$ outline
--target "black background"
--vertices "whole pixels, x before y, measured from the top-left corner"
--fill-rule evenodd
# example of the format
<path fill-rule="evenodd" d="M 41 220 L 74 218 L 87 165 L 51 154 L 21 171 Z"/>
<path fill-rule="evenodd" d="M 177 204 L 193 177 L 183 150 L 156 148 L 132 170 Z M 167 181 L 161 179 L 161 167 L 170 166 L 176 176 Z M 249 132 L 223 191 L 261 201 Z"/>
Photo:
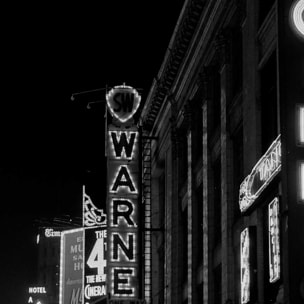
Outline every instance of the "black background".
<path fill-rule="evenodd" d="M 82 184 L 90 183 L 95 190 L 93 201 L 103 200 L 105 187 L 104 146 L 103 140 L 104 124 L 104 105 L 100 103 L 92 104 L 91 109 L 87 109 L 87 102 L 104 100 L 104 91 L 79 95 L 72 101 L 70 96 L 74 93 L 119 85 L 123 82 L 140 90 L 144 102 L 154 78 L 158 73 L 184 1 L 153 1 L 153 2 L 139 1 L 101 1 L 97 3 L 74 2 L 63 6 L 61 2 L 13 3 L 2 7 L 1 56 L 2 85 L 0 101 L 0 139 L 1 147 L 0 158 L 1 230 L 2 234 L 1 257 L 2 264 L 0 277 L 1 293 L 1 302 L 16 304 L 27 303 L 26 293 L 28 286 L 35 285 L 36 271 L 36 229 L 33 223 L 35 219 L 46 218 L 68 214 L 81 217 Z"/>

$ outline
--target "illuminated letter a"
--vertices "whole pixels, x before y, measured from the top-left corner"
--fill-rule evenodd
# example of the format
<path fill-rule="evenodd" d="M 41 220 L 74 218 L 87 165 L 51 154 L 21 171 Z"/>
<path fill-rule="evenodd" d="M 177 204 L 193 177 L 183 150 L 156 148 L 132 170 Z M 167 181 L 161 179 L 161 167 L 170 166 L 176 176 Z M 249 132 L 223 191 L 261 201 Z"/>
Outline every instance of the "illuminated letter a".
<path fill-rule="evenodd" d="M 133 184 L 126 166 L 121 166 L 120 168 L 117 176 L 111 190 L 114 192 L 116 192 L 118 188 L 118 187 L 123 186 L 129 187 L 129 189 L 131 192 L 135 192 L 136 190 Z"/>

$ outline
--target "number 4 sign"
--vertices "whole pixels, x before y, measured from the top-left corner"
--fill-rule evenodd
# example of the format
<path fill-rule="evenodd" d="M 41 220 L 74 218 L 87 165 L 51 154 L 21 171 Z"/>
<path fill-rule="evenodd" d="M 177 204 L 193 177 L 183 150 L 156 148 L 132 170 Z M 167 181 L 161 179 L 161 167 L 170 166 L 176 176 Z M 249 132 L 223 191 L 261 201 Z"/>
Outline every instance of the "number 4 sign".
<path fill-rule="evenodd" d="M 105 228 L 96 227 L 92 228 L 85 228 L 85 266 L 84 273 L 84 297 L 85 301 L 84 304 L 88 304 L 95 303 L 97 299 L 104 297 L 107 294 L 106 289 L 106 285 L 107 261 L 106 257 L 107 249 L 107 244 L 106 240 L 107 236 L 107 231 Z"/>

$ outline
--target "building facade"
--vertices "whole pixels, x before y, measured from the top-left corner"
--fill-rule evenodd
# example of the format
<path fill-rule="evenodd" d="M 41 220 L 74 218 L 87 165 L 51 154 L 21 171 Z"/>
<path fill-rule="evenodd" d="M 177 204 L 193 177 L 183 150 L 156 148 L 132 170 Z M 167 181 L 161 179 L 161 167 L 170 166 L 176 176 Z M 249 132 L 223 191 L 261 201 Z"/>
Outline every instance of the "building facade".
<path fill-rule="evenodd" d="M 212 1 L 186 0 L 173 34 L 159 72 L 153 83 L 141 114 L 141 122 L 144 136 L 151 138 L 151 202 L 151 209 L 145 212 L 151 215 L 151 226 L 146 230 L 151 241 L 151 282 L 150 303 L 293 303 L 303 303 L 304 247 L 303 161 L 304 157 L 303 135 L 304 131 L 303 115 L 304 99 L 304 56 L 303 39 L 296 34 L 292 26 L 291 13 L 296 1 L 265 0 L 255 1 L 238 0 L 230 1 L 217 0 Z"/>

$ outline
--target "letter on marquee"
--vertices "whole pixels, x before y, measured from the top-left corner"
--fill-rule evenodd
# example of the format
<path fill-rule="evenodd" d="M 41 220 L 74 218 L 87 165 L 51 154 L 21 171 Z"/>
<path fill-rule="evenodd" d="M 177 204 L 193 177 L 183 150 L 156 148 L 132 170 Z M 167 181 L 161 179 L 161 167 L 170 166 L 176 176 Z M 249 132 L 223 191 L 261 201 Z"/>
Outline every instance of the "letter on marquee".
<path fill-rule="evenodd" d="M 134 210 L 133 205 L 129 200 L 125 200 L 119 199 L 121 200 L 113 199 L 113 225 L 118 225 L 118 218 L 123 218 L 129 226 L 137 227 L 133 220 L 131 216 Z"/>

